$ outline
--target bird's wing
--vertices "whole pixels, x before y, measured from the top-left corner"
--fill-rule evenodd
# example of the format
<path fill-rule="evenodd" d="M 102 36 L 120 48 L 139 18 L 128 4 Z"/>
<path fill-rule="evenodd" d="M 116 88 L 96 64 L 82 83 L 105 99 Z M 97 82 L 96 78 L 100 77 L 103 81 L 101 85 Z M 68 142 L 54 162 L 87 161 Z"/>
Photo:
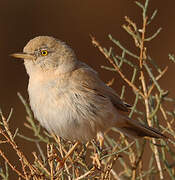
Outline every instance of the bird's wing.
<path fill-rule="evenodd" d="M 108 87 L 102 80 L 100 80 L 96 72 L 91 68 L 85 64 L 81 64 L 81 67 L 77 68 L 73 73 L 72 79 L 77 83 L 92 92 L 92 91 L 98 95 L 103 96 L 109 99 L 112 103 L 118 110 L 127 111 L 129 110 L 130 105 L 122 101 L 112 88 Z"/>

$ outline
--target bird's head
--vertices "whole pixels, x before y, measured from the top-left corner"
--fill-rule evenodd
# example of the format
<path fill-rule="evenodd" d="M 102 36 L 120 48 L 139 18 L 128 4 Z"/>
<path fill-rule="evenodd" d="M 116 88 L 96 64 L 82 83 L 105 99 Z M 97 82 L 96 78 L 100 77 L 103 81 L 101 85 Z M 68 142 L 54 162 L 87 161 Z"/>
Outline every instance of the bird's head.
<path fill-rule="evenodd" d="M 52 37 L 46 36 L 39 36 L 35 38 L 31 40 L 30 40 L 24 48 L 22 53 L 15 53 L 10 56 L 12 56 L 16 58 L 24 59 L 24 63 L 28 73 L 31 74 L 33 69 L 42 69 L 43 71 L 54 70 L 66 71 L 70 71 L 76 63 L 76 59 L 75 54 L 72 49 L 63 42 L 56 39 Z"/>

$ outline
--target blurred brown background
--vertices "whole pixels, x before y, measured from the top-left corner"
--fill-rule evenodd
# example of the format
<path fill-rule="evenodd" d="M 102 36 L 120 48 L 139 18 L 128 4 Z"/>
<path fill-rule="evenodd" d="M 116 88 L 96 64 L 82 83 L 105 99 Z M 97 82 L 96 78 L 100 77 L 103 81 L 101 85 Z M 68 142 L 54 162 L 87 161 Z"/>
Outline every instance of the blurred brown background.
<path fill-rule="evenodd" d="M 106 82 L 115 76 L 117 80 L 113 87 L 119 94 L 121 89 L 120 86 L 124 83 L 122 80 L 118 80 L 119 76 L 117 74 L 109 72 L 100 68 L 100 65 L 107 65 L 108 63 L 96 48 L 92 46 L 89 34 L 95 35 L 102 45 L 108 47 L 114 44 L 107 38 L 108 34 L 112 34 L 114 38 L 118 39 L 123 45 L 131 50 L 133 45 L 131 39 L 121 26 L 124 22 L 125 14 L 140 25 L 142 20 L 140 7 L 139 9 L 133 1 L 125 0 L 60 0 L 32 0 L 28 1 L 20 0 L 7 0 L 5 1 L 1 1 L 0 12 L 0 50 L 1 54 L 0 65 L 0 80 L 1 84 L 0 93 L 0 107 L 5 114 L 9 113 L 11 107 L 15 108 L 11 121 L 11 128 L 13 129 L 18 127 L 20 132 L 24 132 L 25 111 L 24 107 L 17 96 L 17 92 L 19 92 L 26 98 L 28 98 L 27 91 L 28 76 L 25 71 L 22 61 L 13 59 L 9 54 L 21 51 L 27 42 L 32 38 L 39 35 L 51 35 L 68 43 L 75 51 L 78 58 L 84 61 L 98 71 L 102 79 Z M 160 64 L 162 68 L 166 65 L 169 65 L 169 70 L 160 82 L 164 89 L 169 89 L 171 97 L 175 97 L 174 90 L 175 87 L 174 80 L 175 73 L 173 64 L 168 59 L 168 53 L 175 53 L 175 20 L 175 1 L 173 0 L 166 1 L 154 0 L 150 0 L 149 9 L 149 14 L 150 16 L 154 9 L 158 9 L 158 14 L 152 23 L 149 27 L 148 34 L 153 34 L 159 26 L 163 28 L 163 29 L 158 37 L 153 40 L 151 44 L 147 46 L 150 55 Z M 33 151 L 33 146 L 28 146 L 29 142 L 20 141 L 20 147 L 28 152 Z M 132 104 L 132 98 L 126 101 Z M 11 159 L 13 155 L 9 149 L 6 151 L 11 153 Z M 131 90 L 128 86 L 126 90 L 130 91 Z"/>

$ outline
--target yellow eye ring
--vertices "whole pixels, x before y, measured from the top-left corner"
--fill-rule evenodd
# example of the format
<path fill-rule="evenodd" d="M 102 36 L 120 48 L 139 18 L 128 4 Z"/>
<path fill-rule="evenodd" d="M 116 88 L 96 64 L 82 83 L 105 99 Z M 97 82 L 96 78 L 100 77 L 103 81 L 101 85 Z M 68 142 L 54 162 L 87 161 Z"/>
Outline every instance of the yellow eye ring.
<path fill-rule="evenodd" d="M 47 56 L 48 55 L 48 51 L 46 50 L 41 50 L 41 55 L 43 56 Z"/>

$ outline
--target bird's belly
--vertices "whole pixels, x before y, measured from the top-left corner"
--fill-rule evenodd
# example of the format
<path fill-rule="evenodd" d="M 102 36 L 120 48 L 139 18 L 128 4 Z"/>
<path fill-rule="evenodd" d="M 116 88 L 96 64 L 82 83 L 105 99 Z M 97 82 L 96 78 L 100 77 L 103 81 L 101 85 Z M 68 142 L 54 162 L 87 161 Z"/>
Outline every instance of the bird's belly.
<path fill-rule="evenodd" d="M 98 131 L 105 131 L 108 127 L 112 126 L 110 122 L 112 122 L 114 118 L 114 113 L 112 109 L 114 107 L 110 103 L 106 102 L 101 102 L 100 100 L 80 94 L 72 92 L 71 90 L 66 92 L 62 92 L 53 88 L 48 89 L 46 90 L 43 88 L 39 90 L 29 89 L 30 103 L 35 116 L 40 122 L 49 132 L 53 132 L 57 135 L 69 140 L 74 140 L 87 141 L 90 139 L 94 138 Z"/>

